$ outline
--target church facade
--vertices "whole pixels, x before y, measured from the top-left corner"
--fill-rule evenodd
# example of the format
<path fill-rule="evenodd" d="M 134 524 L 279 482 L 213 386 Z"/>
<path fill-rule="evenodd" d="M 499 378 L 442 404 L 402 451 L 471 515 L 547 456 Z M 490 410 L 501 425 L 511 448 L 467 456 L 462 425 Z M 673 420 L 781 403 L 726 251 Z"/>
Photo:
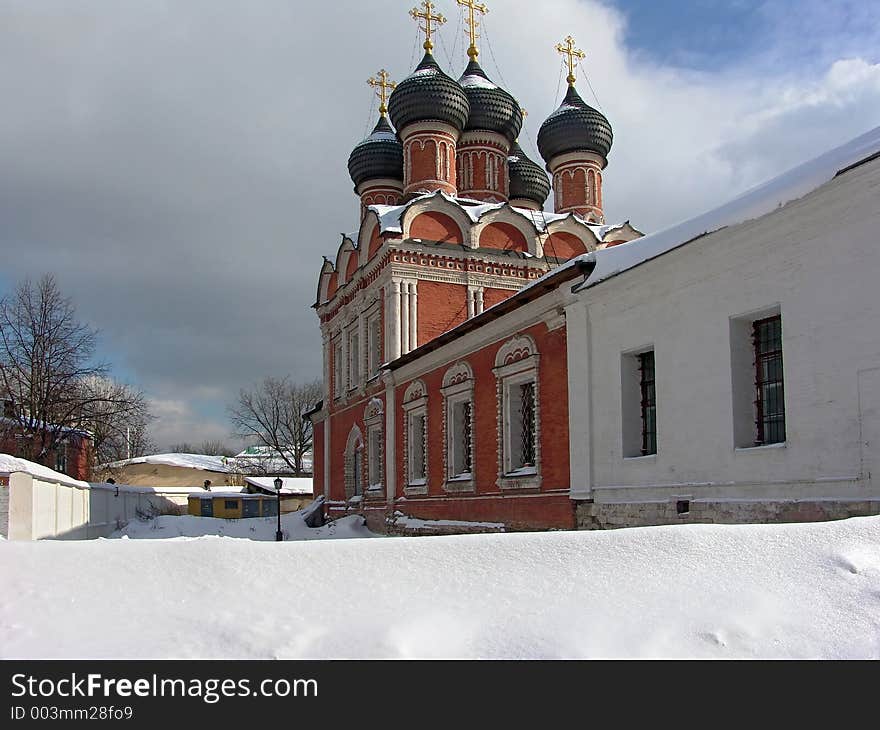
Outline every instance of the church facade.
<path fill-rule="evenodd" d="M 576 90 L 575 60 L 580 54 L 570 37 L 557 48 L 569 61 L 568 91 L 562 104 L 542 125 L 536 142 L 550 176 L 517 144 L 524 114 L 513 97 L 490 80 L 477 61 L 475 2 L 461 0 L 470 17 L 469 63 L 457 82 L 444 73 L 432 55 L 433 3 L 414 13 L 426 32 L 425 56 L 410 77 L 393 86 L 384 71 L 369 83 L 380 89 L 380 117 L 372 134 L 352 151 L 348 166 L 360 203 L 360 227 L 321 268 L 315 305 L 323 341 L 324 399 L 313 412 L 315 495 L 324 495 L 328 518 L 362 513 L 372 529 L 395 532 L 596 528 L 675 522 L 814 519 L 876 512 L 878 487 L 870 467 L 877 444 L 863 446 L 877 420 L 880 338 L 860 338 L 856 349 L 838 327 L 848 312 L 853 326 L 876 330 L 879 312 L 864 290 L 844 287 L 823 298 L 815 294 L 856 266 L 862 276 L 879 275 L 877 249 L 864 238 L 866 219 L 877 223 L 877 195 L 856 195 L 858 227 L 834 241 L 840 255 L 822 269 L 822 245 L 842 226 L 826 217 L 842 187 L 876 185 L 879 163 L 872 162 L 817 189 L 813 205 L 794 203 L 754 216 L 755 202 L 740 218 L 706 220 L 703 230 L 645 237 L 628 223 L 608 224 L 604 219 L 603 178 L 614 136 L 605 115 L 585 103 Z M 837 342 L 817 355 L 806 347 L 815 342 Z M 553 213 L 543 210 L 552 193 Z"/>

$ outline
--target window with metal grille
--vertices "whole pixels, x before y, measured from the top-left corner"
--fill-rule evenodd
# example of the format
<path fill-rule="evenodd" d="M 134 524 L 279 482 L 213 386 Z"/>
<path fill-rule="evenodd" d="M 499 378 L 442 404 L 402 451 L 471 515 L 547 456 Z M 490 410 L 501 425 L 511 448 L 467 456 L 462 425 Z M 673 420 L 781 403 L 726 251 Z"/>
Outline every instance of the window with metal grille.
<path fill-rule="evenodd" d="M 334 351 L 334 395 L 337 399 L 342 396 L 344 388 L 344 366 L 343 347 L 341 343 L 335 346 Z"/>
<path fill-rule="evenodd" d="M 370 377 L 377 375 L 383 360 L 381 346 L 381 322 L 380 318 L 377 314 L 369 321 L 368 328 L 369 350 L 369 371 Z"/>
<path fill-rule="evenodd" d="M 756 445 L 764 445 L 784 442 L 786 437 L 781 316 L 776 316 L 756 321 L 753 325 L 753 342 L 755 358 L 755 371 Z"/>
<path fill-rule="evenodd" d="M 531 381 L 519 384 L 519 390 L 517 402 L 518 410 L 517 416 L 519 420 L 519 453 L 514 468 L 534 467 L 535 460 L 535 383 Z"/>
<path fill-rule="evenodd" d="M 657 453 L 655 366 L 655 356 L 653 351 L 638 354 L 640 380 L 641 408 L 642 440 L 641 451 L 642 455 L 651 455 Z"/>
<path fill-rule="evenodd" d="M 536 467 L 536 381 L 532 378 L 524 379 L 520 378 L 504 384 L 504 426 L 503 443 L 505 472 L 509 474 L 518 473 L 528 470 L 532 473 Z"/>
<path fill-rule="evenodd" d="M 472 403 L 469 399 L 455 402 L 452 409 L 453 417 L 453 436 L 452 440 L 453 452 L 452 465 L 453 477 L 459 477 L 472 474 Z"/>
<path fill-rule="evenodd" d="M 353 390 L 359 385 L 360 377 L 360 363 L 359 340 L 359 336 L 356 331 L 350 334 L 349 343 L 349 389 Z"/>
<path fill-rule="evenodd" d="M 236 510 L 239 508 L 239 504 L 238 500 L 224 500 L 224 508 L 227 510 Z"/>
<path fill-rule="evenodd" d="M 381 426 L 374 426 L 369 429 L 368 434 L 368 444 L 369 448 L 368 457 L 368 467 L 369 489 L 381 489 L 383 483 L 382 474 L 382 431 Z"/>
<path fill-rule="evenodd" d="M 426 432 L 426 417 L 424 412 L 411 414 L 409 439 L 410 455 L 409 454 L 410 474 L 409 483 L 424 482 L 426 478 L 426 451 L 427 447 Z"/>

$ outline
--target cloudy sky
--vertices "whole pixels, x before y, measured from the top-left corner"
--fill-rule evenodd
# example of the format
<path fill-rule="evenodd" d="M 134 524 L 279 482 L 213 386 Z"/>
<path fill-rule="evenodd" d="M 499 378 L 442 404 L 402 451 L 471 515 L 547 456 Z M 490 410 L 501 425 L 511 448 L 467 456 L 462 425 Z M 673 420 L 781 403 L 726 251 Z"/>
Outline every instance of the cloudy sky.
<path fill-rule="evenodd" d="M 102 331 L 102 349 L 120 377 L 144 387 L 153 400 L 158 444 L 229 437 L 225 408 L 240 388 L 270 373 L 309 380 L 320 373 L 320 339 L 312 305 L 321 256 L 335 254 L 341 232 L 356 228 L 357 206 L 345 166 L 350 151 L 375 122 L 375 104 L 365 80 L 383 66 L 399 81 L 419 60 L 415 23 L 407 14 L 414 0 L 342 0 L 308 5 L 298 0 L 0 0 L 0 295 L 23 278 L 53 272 L 85 317 Z M 609 116 L 616 134 L 604 191 L 609 221 L 629 220 L 647 233 L 692 216 L 806 159 L 880 124 L 880 0 L 487 0 L 489 7 L 480 59 L 489 75 L 509 89 L 529 111 L 522 146 L 536 159 L 535 134 L 564 91 L 555 44 L 570 33 L 588 54 L 579 90 Z M 453 0 L 435 0 L 450 21 L 442 30 L 435 55 L 447 71 L 459 75 L 467 60 L 459 12 Z"/>

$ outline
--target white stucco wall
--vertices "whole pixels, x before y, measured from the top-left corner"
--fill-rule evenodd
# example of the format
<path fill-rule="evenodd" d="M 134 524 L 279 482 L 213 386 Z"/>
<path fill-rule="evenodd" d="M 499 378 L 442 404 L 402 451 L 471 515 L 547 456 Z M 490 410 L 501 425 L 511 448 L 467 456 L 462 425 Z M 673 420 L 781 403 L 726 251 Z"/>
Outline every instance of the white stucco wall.
<path fill-rule="evenodd" d="M 880 163 L 875 160 L 844 174 L 805 197 L 762 218 L 711 234 L 583 291 L 567 310 L 572 447 L 572 498 L 602 502 L 667 500 L 674 497 L 737 499 L 856 499 L 880 495 Z M 733 406 L 736 350 L 731 344 L 732 318 L 749 318 L 778 308 L 782 315 L 787 441 L 782 447 L 736 449 Z M 621 354 L 652 346 L 656 354 L 658 455 L 627 460 L 622 449 Z"/>
<path fill-rule="evenodd" d="M 48 481 L 23 472 L 16 472 L 9 476 L 8 538 L 14 540 L 60 539 L 68 540 L 87 539 L 107 536 L 137 516 L 171 512 L 176 509 L 185 510 L 186 498 L 190 491 L 172 488 L 166 490 L 121 485 L 118 490 L 113 485 L 97 485 L 79 486 Z"/>

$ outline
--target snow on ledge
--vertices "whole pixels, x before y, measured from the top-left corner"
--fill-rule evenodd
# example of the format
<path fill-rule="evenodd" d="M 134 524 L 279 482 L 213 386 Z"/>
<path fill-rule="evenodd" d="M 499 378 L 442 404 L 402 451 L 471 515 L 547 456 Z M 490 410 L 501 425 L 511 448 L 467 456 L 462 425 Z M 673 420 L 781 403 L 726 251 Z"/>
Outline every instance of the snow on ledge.
<path fill-rule="evenodd" d="M 87 489 L 91 486 L 86 482 L 78 480 L 39 464 L 6 454 L 0 454 L 0 474 L 7 475 L 14 473 L 25 473 L 43 481 L 57 483 Z"/>

